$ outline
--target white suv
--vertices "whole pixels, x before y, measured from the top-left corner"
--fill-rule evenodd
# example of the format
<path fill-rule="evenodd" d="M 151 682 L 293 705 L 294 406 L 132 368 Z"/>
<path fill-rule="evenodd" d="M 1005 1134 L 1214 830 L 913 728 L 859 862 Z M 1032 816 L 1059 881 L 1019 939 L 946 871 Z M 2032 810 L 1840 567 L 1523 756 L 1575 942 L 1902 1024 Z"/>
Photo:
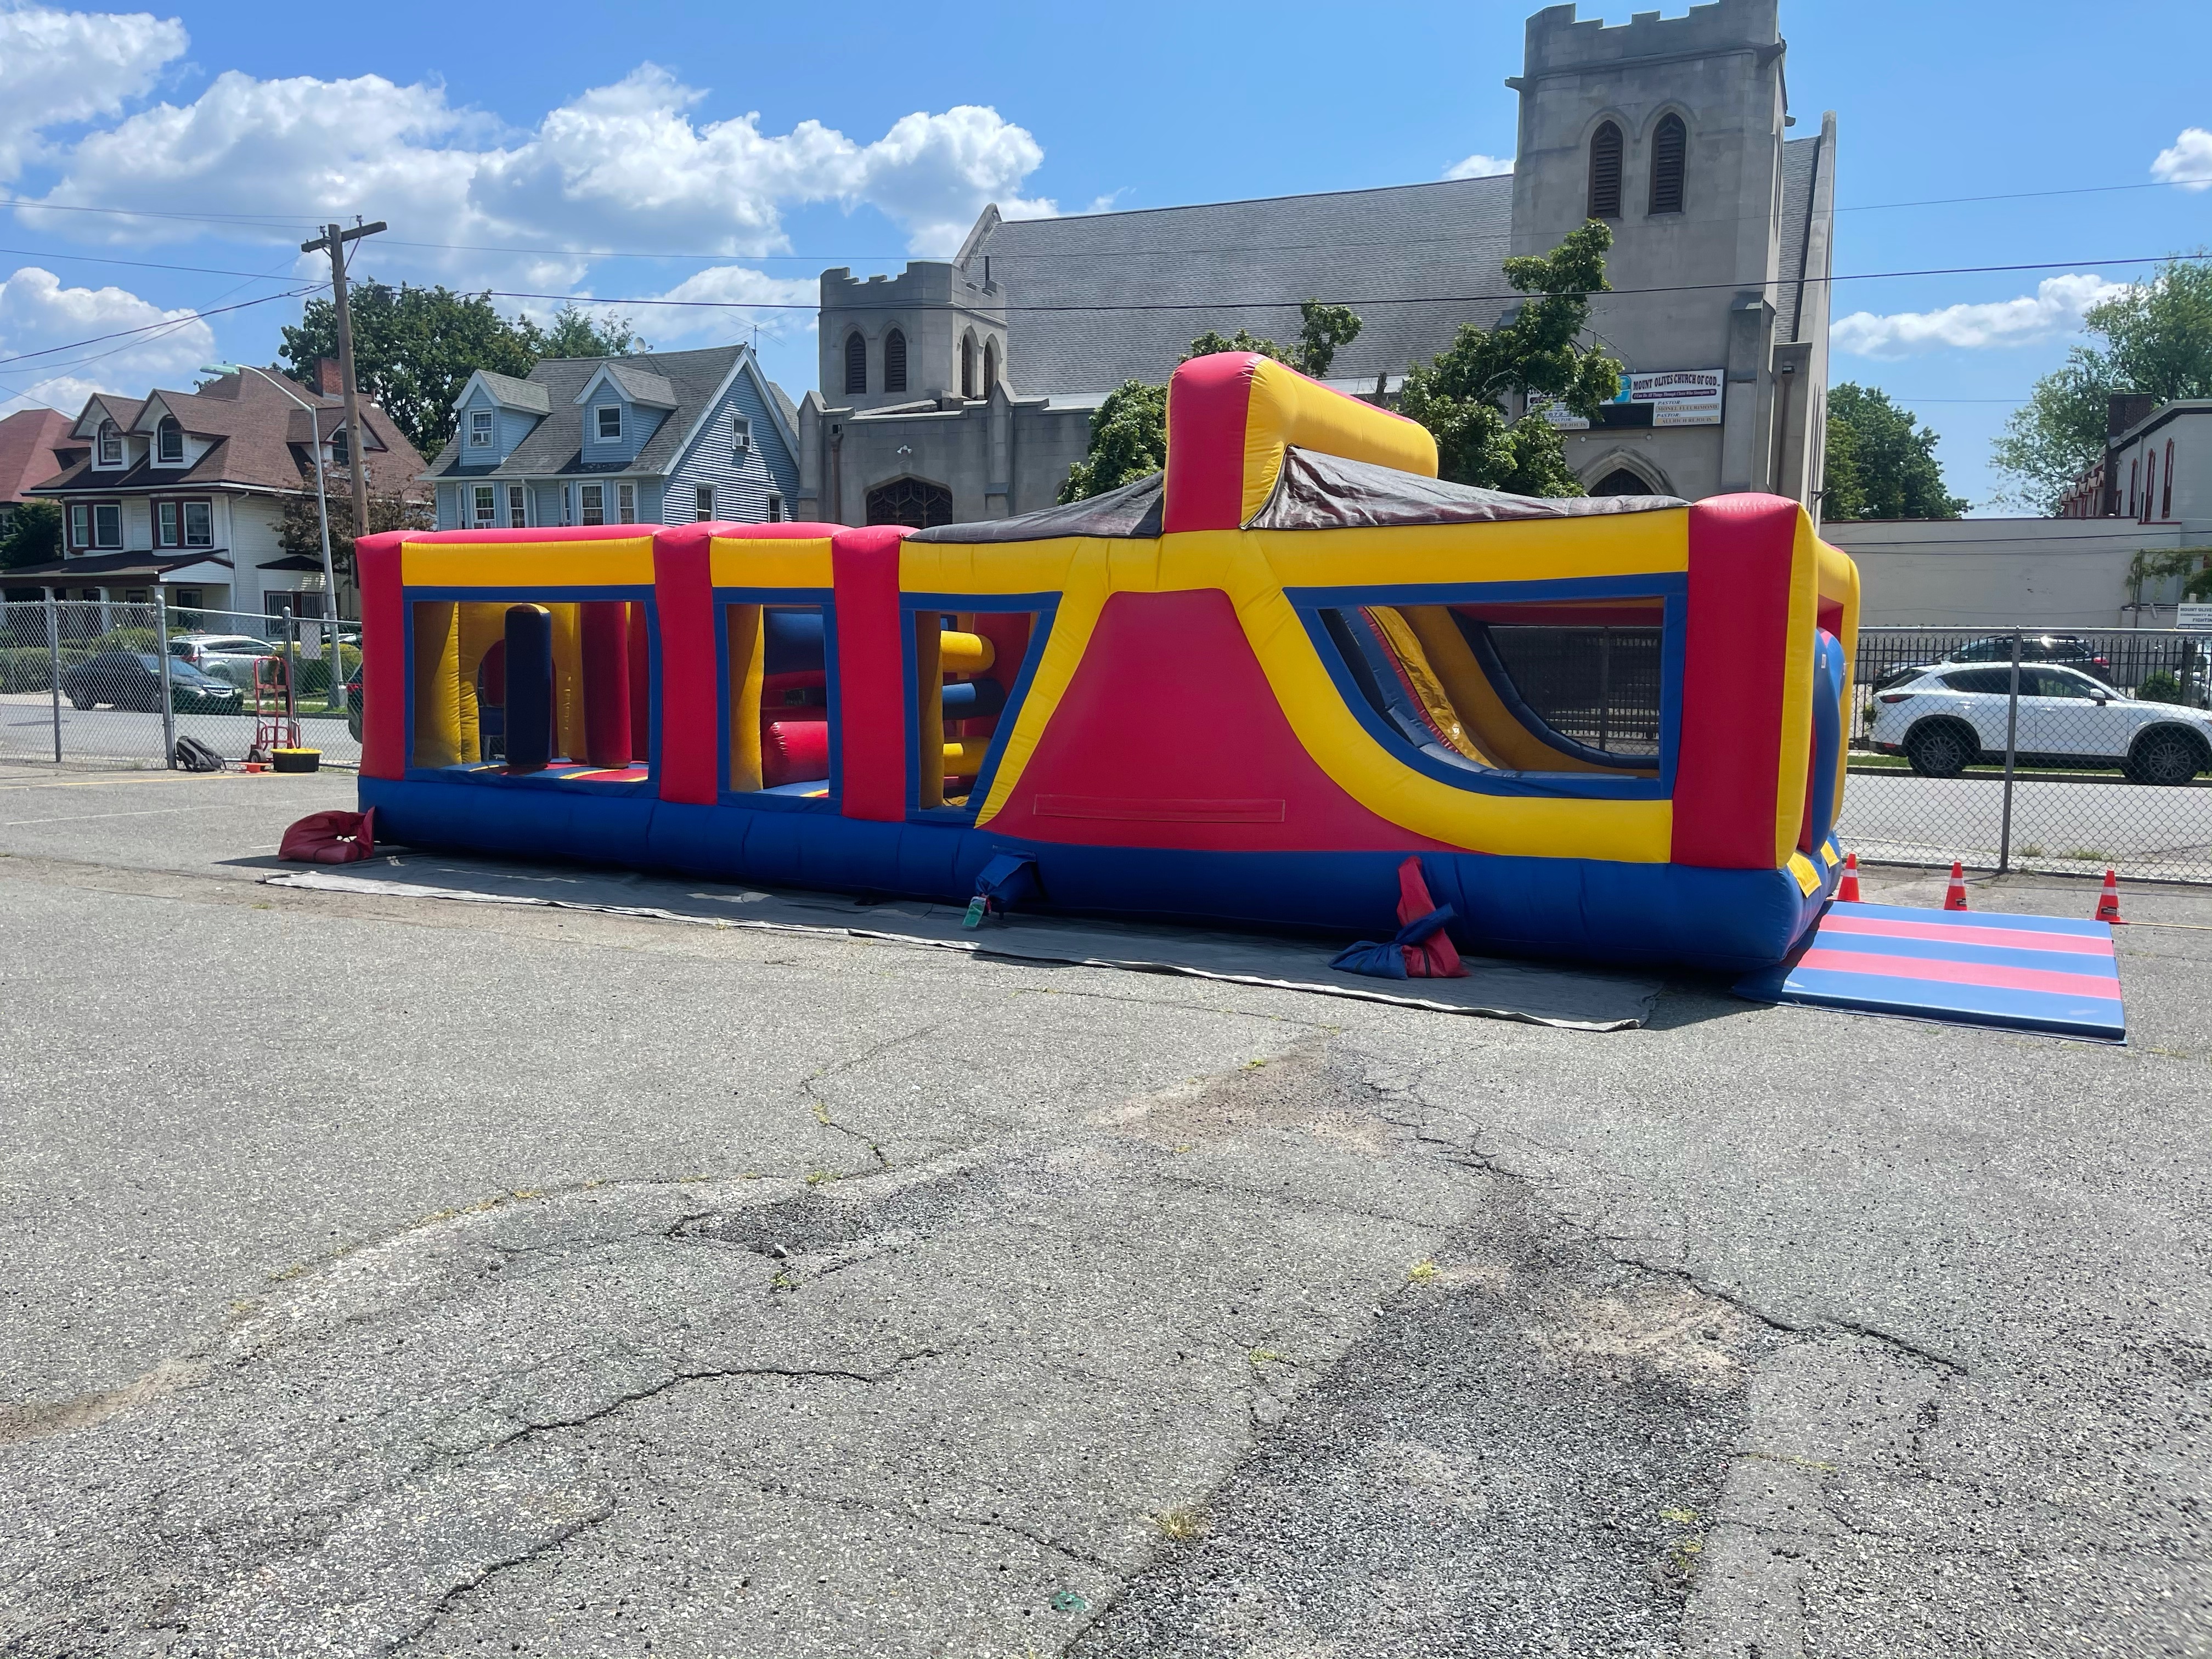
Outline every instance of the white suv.
<path fill-rule="evenodd" d="M 168 647 L 172 655 L 185 661 L 212 678 L 244 688 L 252 684 L 254 661 L 258 658 L 282 654 L 280 647 L 264 640 L 241 635 L 188 634 L 171 636 Z"/>
<path fill-rule="evenodd" d="M 2130 698 L 2078 670 L 2045 662 L 2020 665 L 2015 753 L 2029 762 L 2118 763 L 2133 782 L 2154 785 L 2184 785 L 2212 765 L 2212 713 Z M 1955 777 L 1970 763 L 2001 763 L 2006 751 L 2011 665 L 1940 664 L 1877 693 L 1870 738 L 1877 750 L 1906 756 L 1916 772 L 1927 777 Z"/>

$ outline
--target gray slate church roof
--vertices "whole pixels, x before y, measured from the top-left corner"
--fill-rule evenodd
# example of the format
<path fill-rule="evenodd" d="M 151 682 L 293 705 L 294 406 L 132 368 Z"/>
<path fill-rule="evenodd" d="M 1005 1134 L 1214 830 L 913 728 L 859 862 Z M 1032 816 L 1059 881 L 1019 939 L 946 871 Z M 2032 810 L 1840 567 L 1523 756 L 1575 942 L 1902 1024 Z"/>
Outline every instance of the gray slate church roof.
<path fill-rule="evenodd" d="M 1128 380 L 1164 382 L 1195 336 L 1209 328 L 1231 335 L 1240 327 L 1287 344 L 1297 338 L 1303 299 L 1352 304 L 1365 325 L 1357 340 L 1337 353 L 1328 379 L 1372 382 L 1379 373 L 1395 376 L 1448 347 L 1462 323 L 1491 326 L 1514 300 L 1501 271 L 1510 246 L 1513 179 L 1498 177 L 1051 219 L 1002 221 L 988 212 L 960 255 L 964 275 L 980 283 L 988 255 L 991 278 L 1007 303 L 1007 379 L 1021 393 L 1102 393 Z M 1787 306 L 1792 307 L 1817 138 L 1784 143 L 1782 251 Z M 1794 338 L 1794 308 L 1780 320 L 1780 338 Z M 1170 306 L 1162 310 L 1084 310 L 1082 307 Z M 1465 302 L 1432 298 L 1455 295 L 1496 296 Z"/>

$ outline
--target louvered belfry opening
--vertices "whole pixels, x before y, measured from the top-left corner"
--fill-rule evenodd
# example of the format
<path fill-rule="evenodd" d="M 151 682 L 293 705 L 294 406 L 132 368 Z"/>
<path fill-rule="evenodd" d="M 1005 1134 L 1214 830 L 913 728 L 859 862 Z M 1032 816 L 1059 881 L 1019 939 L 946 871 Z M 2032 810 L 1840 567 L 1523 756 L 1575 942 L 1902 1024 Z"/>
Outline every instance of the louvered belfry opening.
<path fill-rule="evenodd" d="M 889 392 L 904 392 L 907 388 L 907 344 L 902 331 L 894 329 L 886 337 L 884 350 L 884 390 Z"/>
<path fill-rule="evenodd" d="M 1686 150 L 1686 127 L 1680 116 L 1669 112 L 1659 122 L 1654 135 L 1649 211 L 1652 214 L 1679 213 L 1684 211 L 1684 188 Z"/>
<path fill-rule="evenodd" d="M 1608 120 L 1600 125 L 1591 138 L 1588 218 L 1614 219 L 1620 217 L 1624 144 L 1620 127 Z"/>
<path fill-rule="evenodd" d="M 844 391 L 846 394 L 865 394 L 867 390 L 866 351 L 864 337 L 860 332 L 855 331 L 849 335 L 845 345 L 845 364 Z"/>

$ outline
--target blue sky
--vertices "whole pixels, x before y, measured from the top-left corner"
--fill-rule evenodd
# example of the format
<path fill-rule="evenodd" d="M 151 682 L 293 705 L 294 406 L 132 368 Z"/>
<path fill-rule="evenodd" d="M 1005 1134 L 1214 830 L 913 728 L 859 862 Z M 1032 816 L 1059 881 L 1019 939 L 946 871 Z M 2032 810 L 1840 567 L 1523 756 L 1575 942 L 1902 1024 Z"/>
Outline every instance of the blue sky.
<path fill-rule="evenodd" d="M 109 14 L 0 2 L 0 193 L 85 211 L 0 208 L 0 409 L 189 382 L 200 362 L 269 359 L 301 301 L 285 297 L 196 321 L 183 313 L 288 292 L 313 274 L 291 250 L 317 217 L 366 215 L 393 224 L 357 273 L 520 291 L 808 302 L 823 265 L 895 270 L 908 255 L 948 253 L 984 201 L 1068 213 L 1425 180 L 1475 155 L 1510 158 L 1523 20 L 1533 4 L 1027 6 L 757 8 L 665 3 L 470 8 L 407 0 L 332 10 L 248 0 Z M 1989 440 L 2036 376 L 2062 361 L 2084 304 L 2148 268 L 2112 261 L 2212 245 L 2212 189 L 2157 184 L 2158 176 L 2212 179 L 2212 7 L 1784 2 L 1789 84 L 1802 135 L 1830 107 L 1840 116 L 1838 273 L 2021 264 L 2047 269 L 1838 283 L 1832 303 L 1840 346 L 1832 376 L 1887 387 L 1937 429 L 1953 489 L 1981 503 L 2000 487 L 1985 465 Z M 637 325 L 656 345 L 701 345 L 760 330 L 763 357 L 794 396 L 814 382 L 810 313 L 638 309 Z M 174 328 L 56 352 L 50 349 L 167 319 Z"/>

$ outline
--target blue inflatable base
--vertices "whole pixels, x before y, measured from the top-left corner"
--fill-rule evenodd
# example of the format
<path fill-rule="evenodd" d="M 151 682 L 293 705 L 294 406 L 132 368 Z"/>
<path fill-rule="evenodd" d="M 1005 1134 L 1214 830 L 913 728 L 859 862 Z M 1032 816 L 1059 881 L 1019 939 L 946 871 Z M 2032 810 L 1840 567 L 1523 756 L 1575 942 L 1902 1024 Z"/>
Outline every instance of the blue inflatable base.
<path fill-rule="evenodd" d="M 1266 853 L 1127 848 L 1033 842 L 960 823 L 885 823 L 845 819 L 830 799 L 764 794 L 741 806 L 665 804 L 646 793 L 505 787 L 441 780 L 361 780 L 360 805 L 376 811 L 378 838 L 425 847 L 660 870 L 691 876 L 967 904 L 983 866 L 1002 853 L 1031 856 L 1045 897 L 1034 908 L 1176 922 L 1307 932 L 1340 939 L 1395 933 L 1401 852 Z M 1827 887 L 1806 896 L 1789 872 L 1459 854 L 1422 854 L 1422 868 L 1433 898 L 1455 911 L 1449 935 L 1465 952 L 1562 957 L 1619 966 L 1675 965 L 1736 974 L 1779 963 L 1820 913 Z"/>

